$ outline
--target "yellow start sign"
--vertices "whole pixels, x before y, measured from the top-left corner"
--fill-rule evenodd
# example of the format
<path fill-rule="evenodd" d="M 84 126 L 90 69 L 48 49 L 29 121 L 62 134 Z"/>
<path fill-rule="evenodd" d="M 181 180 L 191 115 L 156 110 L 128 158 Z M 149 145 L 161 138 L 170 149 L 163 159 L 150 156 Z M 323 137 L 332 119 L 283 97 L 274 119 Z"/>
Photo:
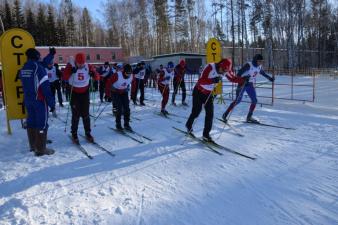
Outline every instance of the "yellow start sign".
<path fill-rule="evenodd" d="M 23 102 L 23 88 L 21 82 L 19 78 L 19 72 L 22 67 L 27 59 L 25 53 L 28 48 L 35 48 L 35 43 L 33 37 L 26 31 L 18 28 L 14 28 L 7 31 L 1 36 L 0 41 L 0 52 L 2 63 L 2 73 L 5 99 L 7 118 L 8 132 L 11 133 L 9 124 L 9 120 L 20 119 L 26 118 L 25 112 L 25 108 Z"/>
<path fill-rule="evenodd" d="M 222 56 L 222 50 L 220 42 L 215 38 L 211 38 L 207 43 L 206 54 L 207 52 L 207 63 L 219 62 L 221 60 Z"/>
<path fill-rule="evenodd" d="M 207 57 L 207 63 L 215 63 L 219 62 L 222 58 L 222 48 L 220 42 L 215 38 L 211 38 L 207 43 L 206 53 Z M 220 80 L 218 84 L 216 86 L 213 92 L 214 95 L 221 94 L 222 94 L 222 81 Z"/>

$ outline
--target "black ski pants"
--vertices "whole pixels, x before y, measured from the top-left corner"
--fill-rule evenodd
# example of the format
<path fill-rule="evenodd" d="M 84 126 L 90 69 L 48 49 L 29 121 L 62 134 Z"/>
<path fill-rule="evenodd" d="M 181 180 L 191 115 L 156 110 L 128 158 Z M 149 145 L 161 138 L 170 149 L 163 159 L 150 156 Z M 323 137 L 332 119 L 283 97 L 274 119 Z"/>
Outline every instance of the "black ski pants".
<path fill-rule="evenodd" d="M 88 90 L 84 93 L 77 93 L 73 91 L 71 95 L 71 103 L 70 101 L 72 112 L 72 121 L 71 130 L 72 134 L 77 134 L 79 121 L 80 117 L 82 117 L 83 124 L 84 128 L 86 134 L 90 134 L 91 130 L 90 125 L 90 120 L 89 109 L 90 103 L 89 94 L 89 90 Z"/>
<path fill-rule="evenodd" d="M 132 97 L 132 100 L 135 102 L 137 99 L 138 91 L 140 88 L 140 94 L 141 92 L 140 99 L 140 103 L 143 103 L 144 101 L 144 79 L 137 79 L 136 77 L 136 87 Z"/>
<path fill-rule="evenodd" d="M 62 98 L 61 85 L 60 80 L 56 80 L 56 81 L 50 83 L 51 91 L 55 99 L 55 95 L 57 91 L 57 95 L 59 104 L 62 104 L 63 101 Z"/>
<path fill-rule="evenodd" d="M 129 125 L 130 118 L 130 114 L 129 101 L 128 93 L 127 91 L 122 93 L 117 92 L 113 92 L 113 101 L 116 107 L 116 123 L 117 125 L 121 125 L 121 119 L 122 113 L 124 116 L 124 125 Z"/>
<path fill-rule="evenodd" d="M 186 96 L 186 89 L 185 82 L 184 80 L 178 81 L 180 80 L 175 80 L 173 81 L 174 91 L 172 95 L 172 103 L 176 102 L 175 101 L 175 98 L 177 94 L 179 88 L 181 88 L 182 92 L 182 103 L 185 102 Z"/>
<path fill-rule="evenodd" d="M 203 104 L 204 104 L 204 108 L 206 113 L 204 126 L 203 135 L 203 136 L 208 137 L 212 127 L 213 117 L 214 108 L 213 103 L 213 96 L 208 94 L 205 94 L 201 92 L 195 87 L 193 91 L 193 104 L 192 111 L 186 123 L 186 127 L 189 129 L 191 128 L 194 122 L 194 121 L 199 115 L 202 109 Z"/>

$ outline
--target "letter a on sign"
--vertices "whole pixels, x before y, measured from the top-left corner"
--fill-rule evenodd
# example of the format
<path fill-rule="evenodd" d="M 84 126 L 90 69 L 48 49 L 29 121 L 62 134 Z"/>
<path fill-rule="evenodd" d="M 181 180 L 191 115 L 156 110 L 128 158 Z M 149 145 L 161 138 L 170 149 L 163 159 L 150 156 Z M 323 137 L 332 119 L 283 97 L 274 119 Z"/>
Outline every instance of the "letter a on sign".
<path fill-rule="evenodd" d="M 35 48 L 35 43 L 33 37 L 26 31 L 18 28 L 14 28 L 9 30 L 2 34 L 0 41 L 0 52 L 2 63 L 3 80 L 5 99 L 7 117 L 8 133 L 11 133 L 10 127 L 9 120 L 21 119 L 26 118 L 25 111 L 23 103 L 23 97 L 22 86 L 21 81 L 17 78 L 19 70 L 22 68 L 27 59 L 25 53 L 28 48 Z"/>
<path fill-rule="evenodd" d="M 217 39 L 213 38 L 211 38 L 207 43 L 206 54 L 207 52 L 207 63 L 216 63 L 220 61 L 222 57 L 222 48 L 220 43 Z M 220 81 L 216 86 L 213 92 L 214 95 L 218 94 L 222 94 L 222 81 Z"/>

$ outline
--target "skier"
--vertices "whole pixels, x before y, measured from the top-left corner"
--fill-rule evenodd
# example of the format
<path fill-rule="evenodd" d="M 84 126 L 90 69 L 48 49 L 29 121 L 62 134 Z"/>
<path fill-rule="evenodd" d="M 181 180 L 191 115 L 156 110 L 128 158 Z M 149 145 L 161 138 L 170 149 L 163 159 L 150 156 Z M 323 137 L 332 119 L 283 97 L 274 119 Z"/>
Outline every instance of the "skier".
<path fill-rule="evenodd" d="M 63 107 L 63 102 L 62 97 L 60 80 L 61 74 L 60 70 L 58 68 L 58 64 L 53 64 L 53 60 L 52 60 L 48 62 L 47 61 L 43 62 L 48 66 L 45 69 L 50 83 L 51 91 L 55 99 L 55 95 L 57 91 L 57 94 L 58 100 L 60 107 Z"/>
<path fill-rule="evenodd" d="M 26 52 L 27 60 L 20 72 L 20 79 L 22 82 L 24 94 L 24 104 L 27 110 L 27 118 L 26 122 L 27 134 L 31 151 L 34 151 L 36 156 L 49 155 L 54 154 L 55 150 L 46 148 L 48 125 L 48 106 L 51 112 L 55 112 L 55 99 L 52 94 L 46 71 L 43 65 L 40 61 L 40 53 L 34 48 L 29 48 Z M 55 49 L 51 47 L 49 54 L 44 59 L 44 61 L 52 61 L 55 53 Z"/>
<path fill-rule="evenodd" d="M 178 65 L 177 64 L 174 70 L 175 73 L 173 82 L 174 90 L 174 91 L 172 95 L 172 105 L 176 106 L 175 99 L 175 97 L 178 91 L 178 87 L 179 89 L 181 86 L 182 92 L 182 105 L 187 106 L 187 103 L 185 102 L 186 96 L 186 88 L 185 84 L 184 77 L 186 70 L 186 63 L 184 59 L 181 59 Z"/>
<path fill-rule="evenodd" d="M 144 62 L 140 62 L 142 63 L 138 63 L 136 68 L 133 72 L 134 76 L 133 85 L 133 89 L 131 95 L 131 99 L 136 106 L 137 102 L 136 103 L 138 91 L 139 89 L 141 94 L 140 97 L 140 104 L 141 106 L 145 106 L 144 101 L 144 88 L 145 84 L 144 82 L 146 71 Z"/>
<path fill-rule="evenodd" d="M 256 81 L 256 76 L 259 74 L 263 75 L 267 79 L 272 82 L 274 82 L 274 78 L 266 74 L 262 68 L 263 58 L 262 54 L 256 54 L 253 58 L 252 62 L 247 63 L 238 71 L 237 76 L 242 77 L 243 79 L 243 83 L 237 86 L 236 95 L 236 100 L 232 102 L 225 112 L 222 117 L 225 122 L 227 122 L 228 116 L 235 106 L 241 102 L 245 90 L 249 96 L 251 100 L 251 104 L 247 116 L 246 121 L 248 122 L 257 123 L 258 121 L 252 117 L 252 115 L 256 106 L 257 100 L 254 84 Z"/>
<path fill-rule="evenodd" d="M 169 90 L 170 80 L 174 77 L 174 73 L 173 71 L 174 67 L 174 63 L 170 61 L 169 63 L 168 61 L 167 67 L 162 69 L 160 72 L 158 82 L 158 88 L 162 95 L 161 112 L 164 116 L 169 115 L 168 111 L 165 108 L 167 104 L 169 98 L 170 88 Z"/>
<path fill-rule="evenodd" d="M 203 104 L 206 112 L 204 128 L 203 133 L 203 140 L 209 142 L 213 142 L 213 141 L 209 134 L 211 130 L 212 126 L 213 116 L 213 99 L 212 92 L 224 73 L 231 71 L 231 60 L 227 59 L 223 59 L 217 63 L 211 63 L 206 65 L 203 70 L 201 76 L 195 86 L 193 92 L 193 104 L 192 111 L 185 125 L 188 133 L 192 133 L 193 129 L 192 128 L 194 121 L 199 115 L 202 109 Z M 233 81 L 229 75 L 227 75 L 227 78 L 232 81 Z"/>
<path fill-rule="evenodd" d="M 121 130 L 123 129 L 121 125 L 121 117 L 123 112 L 124 118 L 124 129 L 132 131 L 129 123 L 130 119 L 130 115 L 129 100 L 128 93 L 132 80 L 132 68 L 129 63 L 123 66 L 123 70 L 113 74 L 110 78 L 107 79 L 106 92 L 106 96 L 112 96 L 113 101 L 116 105 L 117 110 L 116 113 L 116 129 Z"/>
<path fill-rule="evenodd" d="M 95 68 L 91 65 L 86 63 L 85 58 L 86 60 L 85 54 L 81 53 L 77 53 L 75 57 L 75 62 L 71 60 L 67 65 L 63 74 L 64 80 L 68 80 L 70 87 L 70 104 L 72 111 L 72 121 L 71 130 L 73 142 L 78 144 L 79 142 L 77 133 L 78 129 L 79 118 L 82 117 L 85 133 L 86 139 L 90 142 L 94 142 L 94 139 L 91 134 L 90 121 L 89 109 L 90 103 L 89 92 L 89 88 L 91 77 L 94 77 L 95 81 L 99 79 L 99 76 L 96 72 Z"/>
<path fill-rule="evenodd" d="M 110 67 L 109 62 L 105 62 L 103 66 L 100 67 L 98 73 L 99 71 L 100 76 L 99 87 L 100 97 L 100 101 L 103 102 L 103 96 L 105 92 L 105 90 L 106 82 L 108 78 L 112 73 L 112 69 Z M 107 101 L 107 97 L 105 95 L 105 101 Z"/>

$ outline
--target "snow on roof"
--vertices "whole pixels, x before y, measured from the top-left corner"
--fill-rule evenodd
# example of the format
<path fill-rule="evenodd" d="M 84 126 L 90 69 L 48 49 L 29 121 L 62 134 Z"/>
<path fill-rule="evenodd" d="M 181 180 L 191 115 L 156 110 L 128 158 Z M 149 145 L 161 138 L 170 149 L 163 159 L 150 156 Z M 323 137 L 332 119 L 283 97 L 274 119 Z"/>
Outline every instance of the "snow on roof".
<path fill-rule="evenodd" d="M 193 53 L 188 53 L 183 52 L 179 53 L 176 53 L 166 54 L 154 56 L 152 57 L 155 58 L 169 57 L 176 56 L 199 56 L 203 57 L 207 56 L 205 54 Z"/>
<path fill-rule="evenodd" d="M 55 46 L 55 48 L 71 49 L 80 49 L 78 48 L 85 49 L 122 49 L 122 47 L 95 47 L 79 46 Z M 43 49 L 48 49 L 52 46 L 36 46 L 36 48 Z"/>

